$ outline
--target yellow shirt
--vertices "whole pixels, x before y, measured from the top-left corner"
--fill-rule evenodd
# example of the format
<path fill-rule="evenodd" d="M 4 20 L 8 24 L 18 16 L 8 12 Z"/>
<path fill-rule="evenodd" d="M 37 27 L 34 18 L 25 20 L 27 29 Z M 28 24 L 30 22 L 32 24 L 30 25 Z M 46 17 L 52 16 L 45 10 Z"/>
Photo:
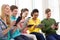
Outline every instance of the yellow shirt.
<path fill-rule="evenodd" d="M 28 29 L 30 33 L 33 32 L 38 32 L 42 29 L 38 28 L 35 28 L 35 25 L 37 25 L 41 23 L 41 22 L 38 18 L 34 21 L 31 17 L 29 21 L 28 20 L 28 25 L 34 25 L 32 27 Z"/>

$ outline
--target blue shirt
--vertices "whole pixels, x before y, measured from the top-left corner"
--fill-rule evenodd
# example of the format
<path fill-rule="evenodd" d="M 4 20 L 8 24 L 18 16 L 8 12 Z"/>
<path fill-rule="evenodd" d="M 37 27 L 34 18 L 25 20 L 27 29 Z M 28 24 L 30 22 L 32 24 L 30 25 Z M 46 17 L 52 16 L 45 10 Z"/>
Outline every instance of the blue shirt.
<path fill-rule="evenodd" d="M 14 33 L 13 31 L 12 38 L 18 37 L 16 36 L 20 36 L 21 33 L 20 32 L 18 28 Z"/>
<path fill-rule="evenodd" d="M 14 38 L 20 35 L 21 34 L 18 28 L 16 31 L 12 33 L 12 38 Z M 15 22 L 17 18 L 15 16 L 11 16 L 10 19 L 13 23 L 14 20 Z"/>
<path fill-rule="evenodd" d="M 16 21 L 18 19 L 14 16 L 11 16 L 10 19 L 12 21 Z"/>

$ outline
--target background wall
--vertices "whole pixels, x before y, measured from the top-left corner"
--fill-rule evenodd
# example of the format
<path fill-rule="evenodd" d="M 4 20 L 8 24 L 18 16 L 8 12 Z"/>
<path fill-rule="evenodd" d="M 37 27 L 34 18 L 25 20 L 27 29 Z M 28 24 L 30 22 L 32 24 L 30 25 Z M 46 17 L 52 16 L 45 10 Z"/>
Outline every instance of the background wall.
<path fill-rule="evenodd" d="M 1 6 L 4 4 L 15 5 L 15 0 L 0 0 L 0 15 L 1 13 Z"/>

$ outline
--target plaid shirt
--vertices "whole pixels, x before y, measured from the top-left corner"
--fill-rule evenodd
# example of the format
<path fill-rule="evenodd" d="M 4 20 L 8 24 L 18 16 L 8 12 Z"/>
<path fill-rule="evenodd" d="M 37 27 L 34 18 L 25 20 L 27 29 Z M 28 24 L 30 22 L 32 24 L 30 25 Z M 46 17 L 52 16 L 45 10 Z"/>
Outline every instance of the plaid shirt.
<path fill-rule="evenodd" d="M 1 18 L 0 21 L 0 37 L 2 40 L 6 40 L 8 36 L 8 32 L 5 36 L 3 33 L 3 29 L 4 31 L 7 27 L 7 26 Z"/>

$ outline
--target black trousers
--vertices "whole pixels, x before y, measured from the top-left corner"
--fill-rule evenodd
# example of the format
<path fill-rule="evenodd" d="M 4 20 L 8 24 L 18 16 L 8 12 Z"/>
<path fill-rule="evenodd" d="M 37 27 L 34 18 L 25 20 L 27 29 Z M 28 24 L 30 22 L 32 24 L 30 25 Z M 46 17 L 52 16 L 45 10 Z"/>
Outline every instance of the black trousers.
<path fill-rule="evenodd" d="M 37 40 L 45 40 L 44 36 L 41 34 L 36 32 L 33 32 L 29 34 L 34 34 L 36 36 Z"/>
<path fill-rule="evenodd" d="M 60 40 L 60 35 L 56 34 L 50 34 L 46 36 L 46 40 Z"/>
<path fill-rule="evenodd" d="M 31 40 L 31 39 L 24 35 L 22 35 L 15 37 L 14 40 Z"/>

